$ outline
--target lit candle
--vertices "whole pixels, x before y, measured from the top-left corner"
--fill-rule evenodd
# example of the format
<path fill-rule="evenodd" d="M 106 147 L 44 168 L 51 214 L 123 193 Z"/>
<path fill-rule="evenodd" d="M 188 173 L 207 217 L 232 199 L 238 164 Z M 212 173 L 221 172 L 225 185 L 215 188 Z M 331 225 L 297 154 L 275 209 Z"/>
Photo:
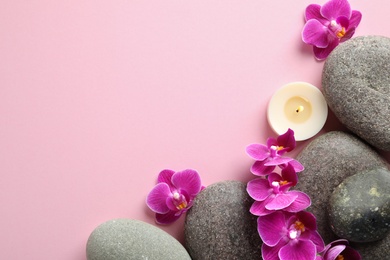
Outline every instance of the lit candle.
<path fill-rule="evenodd" d="M 324 97 L 318 88 L 306 82 L 294 82 L 286 85 L 279 89 L 272 97 L 269 103 L 267 113 L 268 121 L 275 132 L 280 135 L 286 132 L 290 128 L 294 131 L 296 140 L 300 141 L 308 139 L 317 134 L 321 130 L 325 123 L 328 113 L 328 108 Z"/>

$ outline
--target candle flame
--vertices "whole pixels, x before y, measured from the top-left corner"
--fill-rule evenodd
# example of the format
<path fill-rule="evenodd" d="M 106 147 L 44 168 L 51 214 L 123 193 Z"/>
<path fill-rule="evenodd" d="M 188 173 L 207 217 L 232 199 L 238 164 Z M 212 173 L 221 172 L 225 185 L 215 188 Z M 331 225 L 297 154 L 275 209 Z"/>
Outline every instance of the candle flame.
<path fill-rule="evenodd" d="M 301 106 L 298 106 L 296 110 L 295 109 L 296 113 L 298 113 L 304 111 L 304 106 L 300 105 Z"/>

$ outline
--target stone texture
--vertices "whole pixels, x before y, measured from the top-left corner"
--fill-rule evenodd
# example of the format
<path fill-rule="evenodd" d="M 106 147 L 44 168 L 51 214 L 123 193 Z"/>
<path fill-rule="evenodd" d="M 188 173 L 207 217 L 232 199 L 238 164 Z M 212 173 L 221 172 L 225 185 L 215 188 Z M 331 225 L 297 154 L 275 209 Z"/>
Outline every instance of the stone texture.
<path fill-rule="evenodd" d="M 191 259 L 185 248 L 174 238 L 164 231 L 152 225 L 137 220 L 125 219 L 117 219 L 105 222 L 96 228 L 91 234 L 88 240 L 86 250 L 88 260 L 176 260 L 191 260 Z"/>
<path fill-rule="evenodd" d="M 370 170 L 372 171 L 358 173 L 345 179 L 333 192 L 330 198 L 329 203 L 328 212 L 329 222 L 332 229 L 337 236 L 356 242 L 373 242 L 384 238 L 387 234 L 390 228 L 390 172 L 384 169 Z"/>
<path fill-rule="evenodd" d="M 311 197 L 312 205 L 307 209 L 316 216 L 317 220 L 318 230 L 326 244 L 338 238 L 331 230 L 327 216 L 327 207 L 330 196 L 334 190 L 344 179 L 357 173 L 377 169 L 387 169 L 387 165 L 371 147 L 355 136 L 344 132 L 334 131 L 322 135 L 313 140 L 296 158 L 304 165 L 305 170 L 299 174 L 299 182 L 294 189 L 303 191 Z M 390 248 L 390 235 L 387 235 L 385 238 L 376 242 L 366 243 L 351 243 L 352 246 L 359 251 L 363 259 L 387 259 Z"/>
<path fill-rule="evenodd" d="M 185 223 L 185 236 L 186 246 L 193 260 L 223 259 L 236 260 L 242 260 L 261 259 L 261 247 L 262 243 L 257 231 L 256 217 L 250 214 L 249 209 L 253 202 L 246 192 L 246 184 L 236 181 L 224 181 L 209 186 L 199 194 L 195 200 L 193 207 L 187 213 Z"/>
<path fill-rule="evenodd" d="M 322 87 L 325 98 L 330 108 L 342 123 L 353 132 L 372 145 L 383 150 L 390 151 L 390 59 L 390 38 L 379 36 L 364 36 L 353 38 L 339 45 L 329 56 L 324 65 L 322 80 Z"/>
<path fill-rule="evenodd" d="M 344 132 L 334 131 L 322 135 L 313 140 L 297 157 L 296 159 L 304 165 L 305 170 L 299 174 L 299 181 L 297 185 L 294 189 L 303 191 L 311 197 L 312 204 L 308 209 L 317 217 L 318 230 L 326 242 L 330 242 L 336 238 L 330 228 L 327 217 L 326 210 L 330 196 L 335 188 L 346 178 L 360 172 L 381 168 L 386 169 L 386 164 L 373 149 L 356 137 Z"/>

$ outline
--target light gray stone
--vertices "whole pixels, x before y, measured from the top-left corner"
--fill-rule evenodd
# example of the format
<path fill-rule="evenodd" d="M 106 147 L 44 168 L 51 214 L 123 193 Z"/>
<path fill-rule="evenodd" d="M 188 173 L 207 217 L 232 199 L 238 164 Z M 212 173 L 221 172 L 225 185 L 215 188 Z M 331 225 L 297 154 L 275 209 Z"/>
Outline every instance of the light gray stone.
<path fill-rule="evenodd" d="M 241 260 L 261 259 L 261 247 L 262 243 L 257 231 L 256 217 L 248 211 L 253 202 L 246 191 L 246 184 L 236 181 L 223 181 L 209 186 L 197 196 L 191 209 L 187 212 L 185 224 L 185 244 L 193 260 L 214 260 L 218 259 Z"/>
<path fill-rule="evenodd" d="M 379 36 L 364 36 L 353 38 L 339 45 L 329 56 L 324 65 L 322 77 L 322 87 L 325 98 L 330 108 L 336 116 L 343 124 L 357 135 L 372 145 L 378 148 L 386 151 L 390 151 L 390 44 L 390 38 Z"/>
<path fill-rule="evenodd" d="M 331 230 L 327 214 L 327 206 L 331 195 L 336 187 L 344 181 L 348 177 L 360 172 L 368 171 L 378 169 L 383 169 L 387 170 L 387 166 L 383 159 L 368 145 L 356 136 L 344 132 L 334 131 L 322 135 L 313 140 L 308 146 L 303 149 L 296 159 L 304 165 L 305 170 L 299 174 L 299 181 L 297 185 L 294 189 L 303 191 L 309 195 L 312 201 L 312 205 L 307 209 L 316 216 L 318 230 L 326 244 L 338 238 Z M 387 259 L 390 248 L 390 236 L 389 234 L 383 239 L 375 242 L 367 243 L 351 243 L 352 246 L 359 251 L 363 259 Z"/>
<path fill-rule="evenodd" d="M 329 201 L 328 212 L 329 222 L 332 229 L 337 236 L 355 242 L 373 242 L 384 238 L 390 229 L 390 172 L 384 169 L 376 169 L 366 172 L 361 172 L 347 178 L 333 191 Z"/>
<path fill-rule="evenodd" d="M 86 251 L 88 260 L 191 260 L 191 259 L 185 248 L 174 238 L 164 231 L 154 226 L 141 221 L 128 219 L 114 219 L 106 222 L 98 226 L 91 234 L 87 242 Z"/>

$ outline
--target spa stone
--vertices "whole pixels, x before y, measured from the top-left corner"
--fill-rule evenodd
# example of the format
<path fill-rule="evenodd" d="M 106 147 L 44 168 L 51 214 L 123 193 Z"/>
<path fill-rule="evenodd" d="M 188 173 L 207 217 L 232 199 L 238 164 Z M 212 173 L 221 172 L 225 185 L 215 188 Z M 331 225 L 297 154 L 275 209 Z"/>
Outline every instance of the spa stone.
<path fill-rule="evenodd" d="M 336 235 L 347 240 L 355 242 L 373 242 L 384 238 L 387 234 L 390 228 L 390 172 L 384 169 L 370 170 L 372 171 L 358 173 L 345 179 L 333 192 L 330 198 L 328 212 L 330 226 Z"/>
<path fill-rule="evenodd" d="M 316 216 L 317 220 L 318 230 L 325 241 L 325 243 L 329 243 L 337 238 L 332 231 L 330 227 L 326 212 L 328 203 L 331 195 L 336 187 L 342 183 L 344 179 L 357 173 L 381 168 L 386 169 L 386 164 L 376 152 L 372 148 L 355 136 L 344 132 L 336 131 L 332 131 L 324 134 L 316 138 L 306 147 L 301 152 L 296 159 L 303 164 L 305 170 L 298 174 L 299 178 L 299 182 L 294 189 L 302 191 L 306 193 L 310 196 L 312 203 L 308 210 Z"/>
<path fill-rule="evenodd" d="M 390 38 L 379 36 L 364 36 L 353 38 L 339 45 L 329 56 L 324 65 L 322 77 L 322 87 L 325 98 L 330 108 L 336 116 L 343 124 L 357 135 L 372 145 L 378 148 L 386 151 L 390 151 L 390 62 Z"/>
<path fill-rule="evenodd" d="M 248 211 L 253 202 L 246 191 L 246 184 L 238 181 L 223 181 L 209 186 L 200 193 L 196 198 L 192 207 L 187 213 L 185 223 L 185 236 L 186 246 L 193 260 L 235 259 L 257 260 L 261 259 L 261 247 L 262 243 L 257 231 L 257 225 L 256 221 L 257 217 L 253 215 Z"/>
<path fill-rule="evenodd" d="M 128 219 L 114 219 L 106 222 L 97 227 L 91 234 L 88 240 L 86 250 L 88 260 L 123 260 L 127 259 L 148 260 L 191 260 L 185 248 L 174 238 L 164 231 L 154 226 L 141 221 Z"/>

